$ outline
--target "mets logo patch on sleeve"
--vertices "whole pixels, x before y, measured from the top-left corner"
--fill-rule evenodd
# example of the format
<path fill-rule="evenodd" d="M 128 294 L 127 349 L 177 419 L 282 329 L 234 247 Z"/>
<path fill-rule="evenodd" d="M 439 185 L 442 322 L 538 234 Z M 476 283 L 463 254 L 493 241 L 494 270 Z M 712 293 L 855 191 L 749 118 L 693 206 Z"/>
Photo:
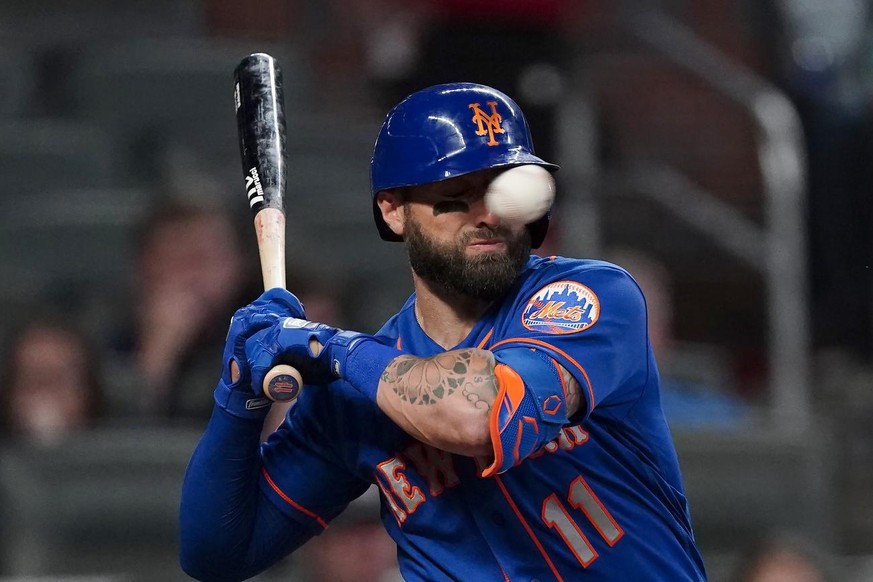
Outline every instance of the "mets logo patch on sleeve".
<path fill-rule="evenodd" d="M 529 330 L 553 334 L 568 334 L 580 332 L 593 326 L 600 314 L 600 304 L 597 296 L 591 289 L 574 281 L 565 280 L 548 284 L 535 293 L 528 301 L 522 313 L 522 324 Z"/>

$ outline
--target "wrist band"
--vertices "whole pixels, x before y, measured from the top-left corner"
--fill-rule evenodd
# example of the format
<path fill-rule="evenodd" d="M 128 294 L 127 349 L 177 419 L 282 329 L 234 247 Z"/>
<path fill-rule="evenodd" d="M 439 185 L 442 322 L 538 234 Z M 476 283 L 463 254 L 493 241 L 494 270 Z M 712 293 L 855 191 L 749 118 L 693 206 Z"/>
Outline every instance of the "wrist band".
<path fill-rule="evenodd" d="M 361 336 L 351 343 L 346 358 L 346 362 L 342 377 L 366 397 L 375 402 L 378 386 L 383 372 L 392 360 L 404 352 L 385 345 L 370 336 Z"/>
<path fill-rule="evenodd" d="M 240 418 L 253 419 L 264 419 L 270 408 L 271 401 L 262 396 L 258 396 L 252 393 L 246 393 L 245 391 L 232 389 L 222 380 L 218 384 L 214 392 L 214 398 L 217 405 L 229 413 Z"/>

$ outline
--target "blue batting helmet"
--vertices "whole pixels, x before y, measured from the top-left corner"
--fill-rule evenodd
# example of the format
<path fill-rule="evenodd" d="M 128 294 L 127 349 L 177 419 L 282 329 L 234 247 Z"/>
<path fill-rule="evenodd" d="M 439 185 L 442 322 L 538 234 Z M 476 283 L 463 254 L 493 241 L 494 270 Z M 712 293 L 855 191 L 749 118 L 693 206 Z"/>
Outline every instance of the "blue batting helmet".
<path fill-rule="evenodd" d="M 386 224 L 376 203 L 376 195 L 379 191 L 400 187 L 427 184 L 485 169 L 530 164 L 540 165 L 551 171 L 557 170 L 558 166 L 545 161 L 535 155 L 528 124 L 519 106 L 508 96 L 488 86 L 471 83 L 449 83 L 430 87 L 408 96 L 388 113 L 377 138 L 371 163 L 371 183 L 374 216 L 381 238 L 390 241 L 402 241 Z M 529 225 L 533 248 L 539 247 L 547 233 L 549 214 Z"/>

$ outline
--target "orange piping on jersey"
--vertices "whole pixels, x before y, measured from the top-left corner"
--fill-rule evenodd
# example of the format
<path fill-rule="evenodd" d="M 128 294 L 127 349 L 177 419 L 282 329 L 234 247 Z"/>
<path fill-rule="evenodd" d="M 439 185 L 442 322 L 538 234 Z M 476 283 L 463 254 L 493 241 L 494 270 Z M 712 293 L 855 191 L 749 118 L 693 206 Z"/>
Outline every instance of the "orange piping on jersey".
<path fill-rule="evenodd" d="M 588 408 L 589 413 L 594 409 L 594 399 L 593 388 L 589 377 L 583 366 L 562 350 L 546 342 L 540 340 L 529 338 L 509 338 L 500 341 L 491 347 L 492 350 L 503 344 L 512 343 L 527 343 L 548 348 L 560 354 L 575 366 L 580 372 L 584 378 L 586 383 L 586 387 L 589 395 Z"/>
<path fill-rule="evenodd" d="M 535 535 L 530 526 L 525 520 L 499 476 L 495 476 L 495 480 L 502 492 L 505 498 L 521 524 L 541 554 L 554 575 L 559 582 L 563 582 L 563 579 L 558 572 L 555 566 L 542 545 Z"/>
<path fill-rule="evenodd" d="M 484 349 L 484 347 L 493 334 L 493 326 L 479 344 L 478 343 L 477 349 Z"/>
<path fill-rule="evenodd" d="M 272 489 L 287 503 L 299 511 L 316 520 L 323 529 L 327 529 L 328 525 L 322 518 L 294 501 L 281 490 L 272 479 L 264 467 L 262 467 L 262 474 Z"/>
<path fill-rule="evenodd" d="M 401 338 L 402 337 L 398 336 L 396 344 L 396 348 L 399 350 L 401 350 L 402 349 L 401 344 Z"/>
<path fill-rule="evenodd" d="M 504 578 L 505 582 L 511 582 L 509 577 L 508 576 L 505 571 L 499 563 L 498 562 L 498 567 L 499 567 Z"/>
<path fill-rule="evenodd" d="M 506 406 L 508 417 L 512 415 L 518 408 L 525 394 L 525 388 L 524 383 L 519 374 L 510 367 L 504 364 L 496 364 L 494 371 L 498 384 L 498 393 L 495 399 L 496 404 L 492 409 L 489 419 L 489 429 L 494 455 L 494 462 L 482 472 L 482 478 L 494 475 L 503 462 L 503 455 L 500 443 L 500 434 L 499 419 L 501 408 Z"/>

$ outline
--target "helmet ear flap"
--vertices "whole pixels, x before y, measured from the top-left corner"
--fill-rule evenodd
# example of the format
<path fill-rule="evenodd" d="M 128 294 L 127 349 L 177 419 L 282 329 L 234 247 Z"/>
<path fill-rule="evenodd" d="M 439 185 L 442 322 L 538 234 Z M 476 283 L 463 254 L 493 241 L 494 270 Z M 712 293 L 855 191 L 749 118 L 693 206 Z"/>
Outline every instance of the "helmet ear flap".
<path fill-rule="evenodd" d="M 534 222 L 527 225 L 527 227 L 531 237 L 531 247 L 535 249 L 539 248 L 543 243 L 547 233 L 549 225 L 550 213 L 548 213 Z"/>

